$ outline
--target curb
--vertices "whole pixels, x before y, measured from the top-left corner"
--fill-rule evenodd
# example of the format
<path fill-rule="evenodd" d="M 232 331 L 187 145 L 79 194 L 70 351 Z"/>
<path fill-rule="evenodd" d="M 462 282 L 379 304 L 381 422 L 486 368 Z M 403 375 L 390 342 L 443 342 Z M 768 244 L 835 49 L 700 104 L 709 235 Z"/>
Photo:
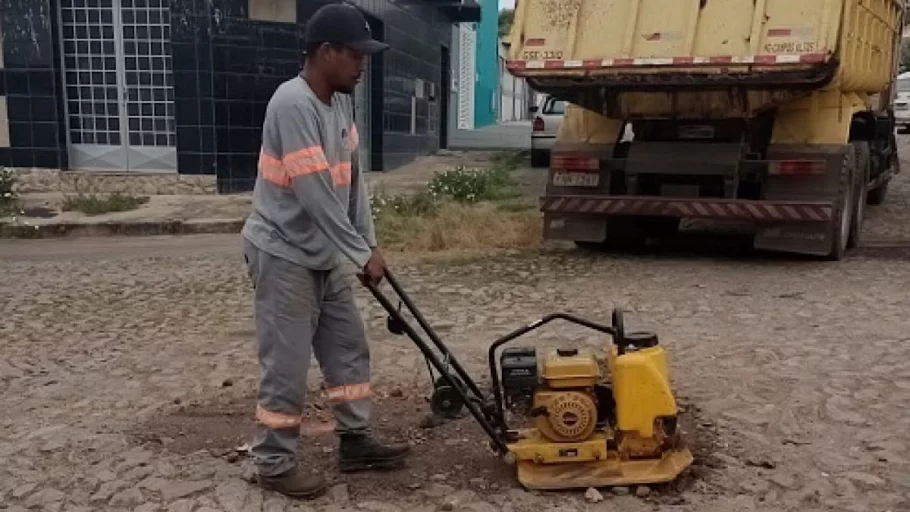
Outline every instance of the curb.
<path fill-rule="evenodd" d="M 236 234 L 241 232 L 245 219 L 238 220 L 204 220 L 145 222 L 110 222 L 93 224 L 85 223 L 64 223 L 33 225 L 20 225 L 4 224 L 0 225 L 0 239 L 37 239 L 79 237 L 147 236 L 166 235 L 221 234 Z"/>

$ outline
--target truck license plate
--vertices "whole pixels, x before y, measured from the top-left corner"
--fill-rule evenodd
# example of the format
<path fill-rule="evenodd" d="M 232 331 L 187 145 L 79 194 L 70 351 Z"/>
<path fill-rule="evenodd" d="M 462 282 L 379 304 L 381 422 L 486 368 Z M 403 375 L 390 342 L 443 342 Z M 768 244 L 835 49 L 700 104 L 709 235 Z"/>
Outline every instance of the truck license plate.
<path fill-rule="evenodd" d="M 554 174 L 553 183 L 555 186 L 574 187 L 597 187 L 599 184 L 600 173 L 592 172 L 558 172 Z"/>

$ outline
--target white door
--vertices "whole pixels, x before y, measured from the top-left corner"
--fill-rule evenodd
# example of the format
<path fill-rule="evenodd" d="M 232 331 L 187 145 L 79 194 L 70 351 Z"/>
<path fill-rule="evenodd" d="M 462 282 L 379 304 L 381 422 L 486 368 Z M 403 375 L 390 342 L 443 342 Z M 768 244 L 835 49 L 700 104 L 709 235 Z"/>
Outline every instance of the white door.
<path fill-rule="evenodd" d="M 59 7 L 67 122 L 67 136 L 70 167 L 77 170 L 124 170 L 173 172 L 177 168 L 174 114 L 174 98 L 170 41 L 170 0 L 60 0 Z"/>
<path fill-rule="evenodd" d="M 476 35 L 472 27 L 467 24 L 459 24 L 458 76 L 457 113 L 457 128 L 463 130 L 470 130 L 474 128 L 474 109 L 475 95 L 474 97 L 476 70 Z"/>

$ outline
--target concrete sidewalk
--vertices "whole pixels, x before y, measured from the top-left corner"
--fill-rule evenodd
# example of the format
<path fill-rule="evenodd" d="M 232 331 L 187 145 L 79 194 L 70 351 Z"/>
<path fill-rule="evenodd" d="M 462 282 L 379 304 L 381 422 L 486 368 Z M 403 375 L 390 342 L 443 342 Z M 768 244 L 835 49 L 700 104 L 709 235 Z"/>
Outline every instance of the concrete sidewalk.
<path fill-rule="evenodd" d="M 49 238 L 73 236 L 153 235 L 170 234 L 238 233 L 251 210 L 252 193 L 226 195 L 206 194 L 135 194 L 149 199 L 135 210 L 94 215 L 87 215 L 77 211 L 62 211 L 61 206 L 68 195 L 62 192 L 39 192 L 21 194 L 25 215 L 14 218 L 0 219 L 0 238 Z M 496 152 L 472 151 L 442 151 L 435 155 L 423 157 L 392 172 L 367 174 L 367 180 L 371 191 L 387 194 L 411 193 L 421 190 L 437 172 L 462 166 L 476 169 L 489 167 Z"/>
<path fill-rule="evenodd" d="M 0 225 L 0 238 L 49 238 L 67 236 L 91 236 L 226 233 L 238 232 L 251 207 L 252 194 L 222 196 L 214 195 L 148 195 L 148 202 L 134 210 L 93 215 L 89 215 L 76 211 L 62 211 L 61 206 L 66 198 L 62 193 L 23 194 L 22 201 L 25 214 Z"/>
<path fill-rule="evenodd" d="M 532 126 L 530 121 L 518 121 L 516 122 L 500 123 L 472 130 L 456 130 L 449 136 L 449 147 L 458 150 L 530 150 Z"/>

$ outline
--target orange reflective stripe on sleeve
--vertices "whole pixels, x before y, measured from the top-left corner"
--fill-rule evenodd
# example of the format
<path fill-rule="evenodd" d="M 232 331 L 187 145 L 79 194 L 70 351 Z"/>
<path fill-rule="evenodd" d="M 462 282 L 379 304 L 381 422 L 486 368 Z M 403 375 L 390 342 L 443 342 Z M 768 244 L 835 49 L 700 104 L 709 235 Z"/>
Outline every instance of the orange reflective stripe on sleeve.
<path fill-rule="evenodd" d="M 291 179 L 284 170 L 279 159 L 266 153 L 264 149 L 261 149 L 259 159 L 259 170 L 265 180 L 281 187 L 290 187 L 291 183 Z"/>
<path fill-rule="evenodd" d="M 319 146 L 312 146 L 285 155 L 281 163 L 286 172 L 291 178 L 302 175 L 330 169 L 328 163 L 322 148 Z"/>
<path fill-rule="evenodd" d="M 301 415 L 292 415 L 269 411 L 257 403 L 256 414 L 256 420 L 260 423 L 274 429 L 299 427 L 301 423 Z"/>
<path fill-rule="evenodd" d="M 352 180 L 352 165 L 349 160 L 330 167 L 322 148 L 317 145 L 290 153 L 281 159 L 279 159 L 266 153 L 264 149 L 260 151 L 259 164 L 259 169 L 264 179 L 281 187 L 287 188 L 291 187 L 292 178 L 313 173 L 328 170 L 335 185 L 350 185 Z"/>
<path fill-rule="evenodd" d="M 334 387 L 327 390 L 329 400 L 334 402 L 351 401 L 367 398 L 372 396 L 371 388 L 369 383 L 363 383 L 351 385 Z"/>
<path fill-rule="evenodd" d="M 349 139 L 349 151 L 355 151 L 359 144 L 359 133 L 355 124 L 351 127 Z"/>
<path fill-rule="evenodd" d="M 333 180 L 333 182 L 336 186 L 341 185 L 350 185 L 352 178 L 352 166 L 351 162 L 343 162 L 334 166 L 330 169 Z"/>

